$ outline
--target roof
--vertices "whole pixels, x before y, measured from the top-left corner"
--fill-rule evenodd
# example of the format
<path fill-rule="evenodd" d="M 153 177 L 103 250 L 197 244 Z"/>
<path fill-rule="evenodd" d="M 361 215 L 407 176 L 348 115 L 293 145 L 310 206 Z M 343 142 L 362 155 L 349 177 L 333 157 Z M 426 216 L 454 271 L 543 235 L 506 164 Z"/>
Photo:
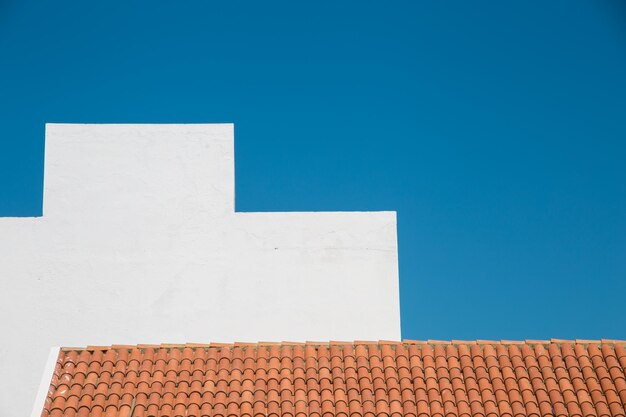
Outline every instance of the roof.
<path fill-rule="evenodd" d="M 420 417 L 503 416 L 624 416 L 626 401 L 626 341 L 559 341 L 554 340 L 515 342 L 499 341 L 443 342 L 438 341 L 294 343 L 151 345 L 74 348 L 61 348 L 42 417 L 102 416 L 108 417 L 259 416 L 346 416 L 416 416 Z"/>

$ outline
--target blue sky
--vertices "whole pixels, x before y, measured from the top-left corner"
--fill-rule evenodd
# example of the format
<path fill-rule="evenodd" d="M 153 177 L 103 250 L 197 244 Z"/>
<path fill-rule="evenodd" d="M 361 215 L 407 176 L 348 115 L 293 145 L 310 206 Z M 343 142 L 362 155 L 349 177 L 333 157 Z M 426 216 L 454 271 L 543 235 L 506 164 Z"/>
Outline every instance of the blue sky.
<path fill-rule="evenodd" d="M 398 221 L 403 338 L 424 339 L 626 338 L 626 7 L 619 1 L 436 2 L 432 1 L 254 2 L 222 1 L 151 2 L 0 1 L 0 217 L 41 215 L 45 122 L 234 122 L 236 126 L 236 198 L 238 211 L 398 210 Z"/>

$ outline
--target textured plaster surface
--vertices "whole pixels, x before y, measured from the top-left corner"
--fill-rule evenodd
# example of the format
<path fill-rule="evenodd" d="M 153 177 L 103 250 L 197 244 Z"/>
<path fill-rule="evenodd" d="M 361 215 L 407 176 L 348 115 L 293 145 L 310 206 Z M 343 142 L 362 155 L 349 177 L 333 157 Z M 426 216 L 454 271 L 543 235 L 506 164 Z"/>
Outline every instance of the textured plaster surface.
<path fill-rule="evenodd" d="M 400 323 L 395 212 L 339 212 L 235 213 L 234 208 L 234 141 L 232 124 L 190 125 L 103 125 L 47 124 L 43 216 L 38 218 L 0 218 L 0 323 L 3 341 L 0 345 L 0 416 L 9 417 L 25 416 L 34 400 L 50 346 L 69 346 L 150 343 L 309 340 L 400 339 Z"/>

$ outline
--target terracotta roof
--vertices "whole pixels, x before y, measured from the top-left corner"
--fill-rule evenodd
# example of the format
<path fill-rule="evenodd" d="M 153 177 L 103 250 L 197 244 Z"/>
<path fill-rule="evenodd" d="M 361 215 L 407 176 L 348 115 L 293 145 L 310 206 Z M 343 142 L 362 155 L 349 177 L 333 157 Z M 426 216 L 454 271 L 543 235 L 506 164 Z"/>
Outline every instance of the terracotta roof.
<path fill-rule="evenodd" d="M 317 416 L 321 417 L 388 416 L 442 417 L 549 416 L 624 416 L 626 403 L 626 341 L 558 341 L 515 341 L 441 341 L 296 343 L 179 345 L 89 347 L 84 349 L 65 348 L 60 351 L 42 417 L 102 416 L 109 417 L 255 416 Z"/>

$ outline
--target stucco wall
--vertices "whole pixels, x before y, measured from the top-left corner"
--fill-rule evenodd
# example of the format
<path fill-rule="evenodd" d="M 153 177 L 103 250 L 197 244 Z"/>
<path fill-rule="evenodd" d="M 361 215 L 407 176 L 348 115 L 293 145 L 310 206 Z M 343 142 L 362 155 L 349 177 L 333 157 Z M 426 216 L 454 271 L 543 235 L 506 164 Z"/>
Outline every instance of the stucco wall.
<path fill-rule="evenodd" d="M 44 213 L 42 218 L 0 218 L 0 310 L 2 338 L 0 345 L 0 415 L 6 417 L 24 416 L 30 410 L 50 346 L 227 341 L 400 339 L 400 329 L 395 212 L 234 213 L 234 152 L 233 125 L 92 125 L 48 124 L 46 130 Z"/>

